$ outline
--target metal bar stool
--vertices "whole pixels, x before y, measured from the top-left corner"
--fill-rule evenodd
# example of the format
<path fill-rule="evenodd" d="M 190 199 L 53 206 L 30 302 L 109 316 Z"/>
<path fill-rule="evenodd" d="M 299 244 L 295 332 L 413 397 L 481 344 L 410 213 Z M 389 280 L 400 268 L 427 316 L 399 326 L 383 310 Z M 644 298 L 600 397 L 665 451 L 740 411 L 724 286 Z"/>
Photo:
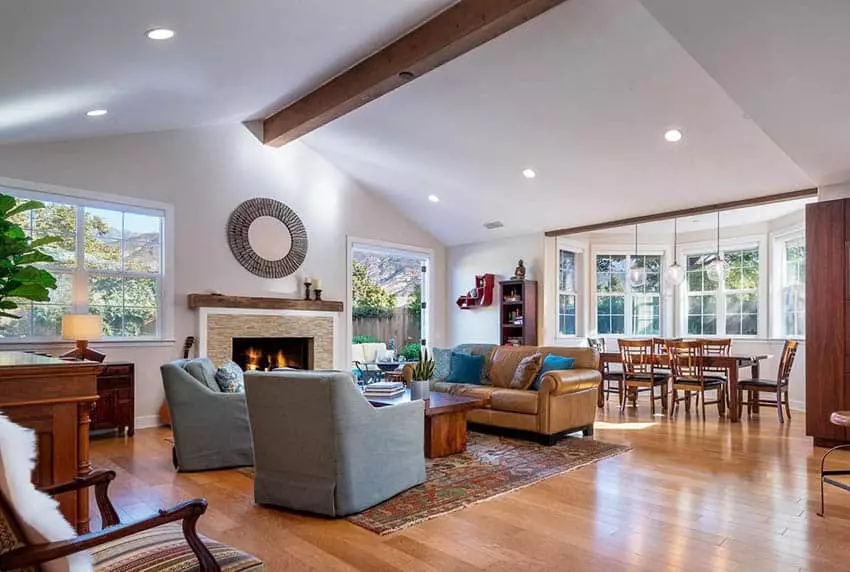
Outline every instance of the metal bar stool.
<path fill-rule="evenodd" d="M 818 516 L 824 517 L 824 484 L 828 484 L 850 492 L 850 483 L 842 482 L 831 477 L 840 476 L 846 476 L 850 475 L 850 470 L 825 470 L 825 464 L 827 457 L 837 450 L 846 449 L 850 449 L 850 444 L 843 444 L 832 448 L 823 455 L 821 466 L 821 508 Z M 832 413 L 830 420 L 832 424 L 844 427 L 850 427 L 850 411 L 840 411 Z"/>

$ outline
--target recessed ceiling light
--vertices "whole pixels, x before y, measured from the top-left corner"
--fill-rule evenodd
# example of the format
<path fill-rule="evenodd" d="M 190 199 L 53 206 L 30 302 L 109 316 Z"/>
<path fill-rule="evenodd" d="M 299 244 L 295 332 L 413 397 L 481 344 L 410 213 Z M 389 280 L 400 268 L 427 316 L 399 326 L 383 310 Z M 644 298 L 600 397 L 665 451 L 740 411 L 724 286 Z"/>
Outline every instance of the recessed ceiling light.
<path fill-rule="evenodd" d="M 527 168 L 522 171 L 523 176 L 528 179 L 532 179 L 536 177 L 536 173 L 533 169 L 529 168 Z"/>
<path fill-rule="evenodd" d="M 436 203 L 440 201 L 439 197 L 438 197 L 435 195 L 432 194 L 428 196 L 428 200 L 431 202 Z"/>
<path fill-rule="evenodd" d="M 683 138 L 682 132 L 678 129 L 670 129 L 665 132 L 664 137 L 666 141 L 674 143 L 679 141 Z"/>
<path fill-rule="evenodd" d="M 89 117 L 100 117 L 105 115 L 109 112 L 105 109 L 95 109 L 87 112 L 85 113 Z"/>
<path fill-rule="evenodd" d="M 156 28 L 149 30 L 145 33 L 146 37 L 152 40 L 167 40 L 173 38 L 175 34 L 173 30 L 165 28 Z"/>

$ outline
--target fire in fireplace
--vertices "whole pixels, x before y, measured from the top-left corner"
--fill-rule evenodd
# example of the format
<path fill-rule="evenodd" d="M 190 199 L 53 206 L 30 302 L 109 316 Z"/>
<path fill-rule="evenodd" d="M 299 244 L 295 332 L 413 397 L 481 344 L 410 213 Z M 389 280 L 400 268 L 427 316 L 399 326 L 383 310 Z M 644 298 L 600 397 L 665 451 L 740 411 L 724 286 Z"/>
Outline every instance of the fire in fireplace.
<path fill-rule="evenodd" d="M 278 368 L 313 369 L 313 338 L 301 337 L 241 337 L 233 339 L 232 359 L 245 371 L 254 370 L 267 371 Z"/>

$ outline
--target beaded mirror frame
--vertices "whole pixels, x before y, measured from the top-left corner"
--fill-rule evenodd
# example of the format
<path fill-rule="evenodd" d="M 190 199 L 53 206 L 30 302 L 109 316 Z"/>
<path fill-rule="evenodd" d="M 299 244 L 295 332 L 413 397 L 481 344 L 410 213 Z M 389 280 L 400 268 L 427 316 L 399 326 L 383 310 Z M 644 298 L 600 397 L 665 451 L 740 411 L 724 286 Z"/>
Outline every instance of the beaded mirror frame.
<path fill-rule="evenodd" d="M 233 255 L 244 268 L 253 274 L 265 278 L 282 278 L 293 274 L 304 262 L 308 247 L 307 233 L 303 223 L 294 211 L 282 202 L 268 198 L 254 198 L 244 202 L 235 209 L 230 216 L 227 227 L 228 242 Z M 260 217 L 271 217 L 284 224 L 291 236 L 291 248 L 281 259 L 269 260 L 260 256 L 254 251 L 249 242 L 249 230 L 253 222 Z"/>

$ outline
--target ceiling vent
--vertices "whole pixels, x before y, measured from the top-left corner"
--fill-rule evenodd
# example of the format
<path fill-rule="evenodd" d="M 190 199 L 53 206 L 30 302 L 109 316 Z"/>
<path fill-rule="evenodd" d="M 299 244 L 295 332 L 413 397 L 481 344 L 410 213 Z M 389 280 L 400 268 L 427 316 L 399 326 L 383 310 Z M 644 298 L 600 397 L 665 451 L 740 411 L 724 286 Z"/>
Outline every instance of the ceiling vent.
<path fill-rule="evenodd" d="M 492 230 L 504 227 L 504 224 L 500 221 L 490 221 L 492 222 L 488 222 L 484 223 L 483 227 L 489 230 Z"/>

